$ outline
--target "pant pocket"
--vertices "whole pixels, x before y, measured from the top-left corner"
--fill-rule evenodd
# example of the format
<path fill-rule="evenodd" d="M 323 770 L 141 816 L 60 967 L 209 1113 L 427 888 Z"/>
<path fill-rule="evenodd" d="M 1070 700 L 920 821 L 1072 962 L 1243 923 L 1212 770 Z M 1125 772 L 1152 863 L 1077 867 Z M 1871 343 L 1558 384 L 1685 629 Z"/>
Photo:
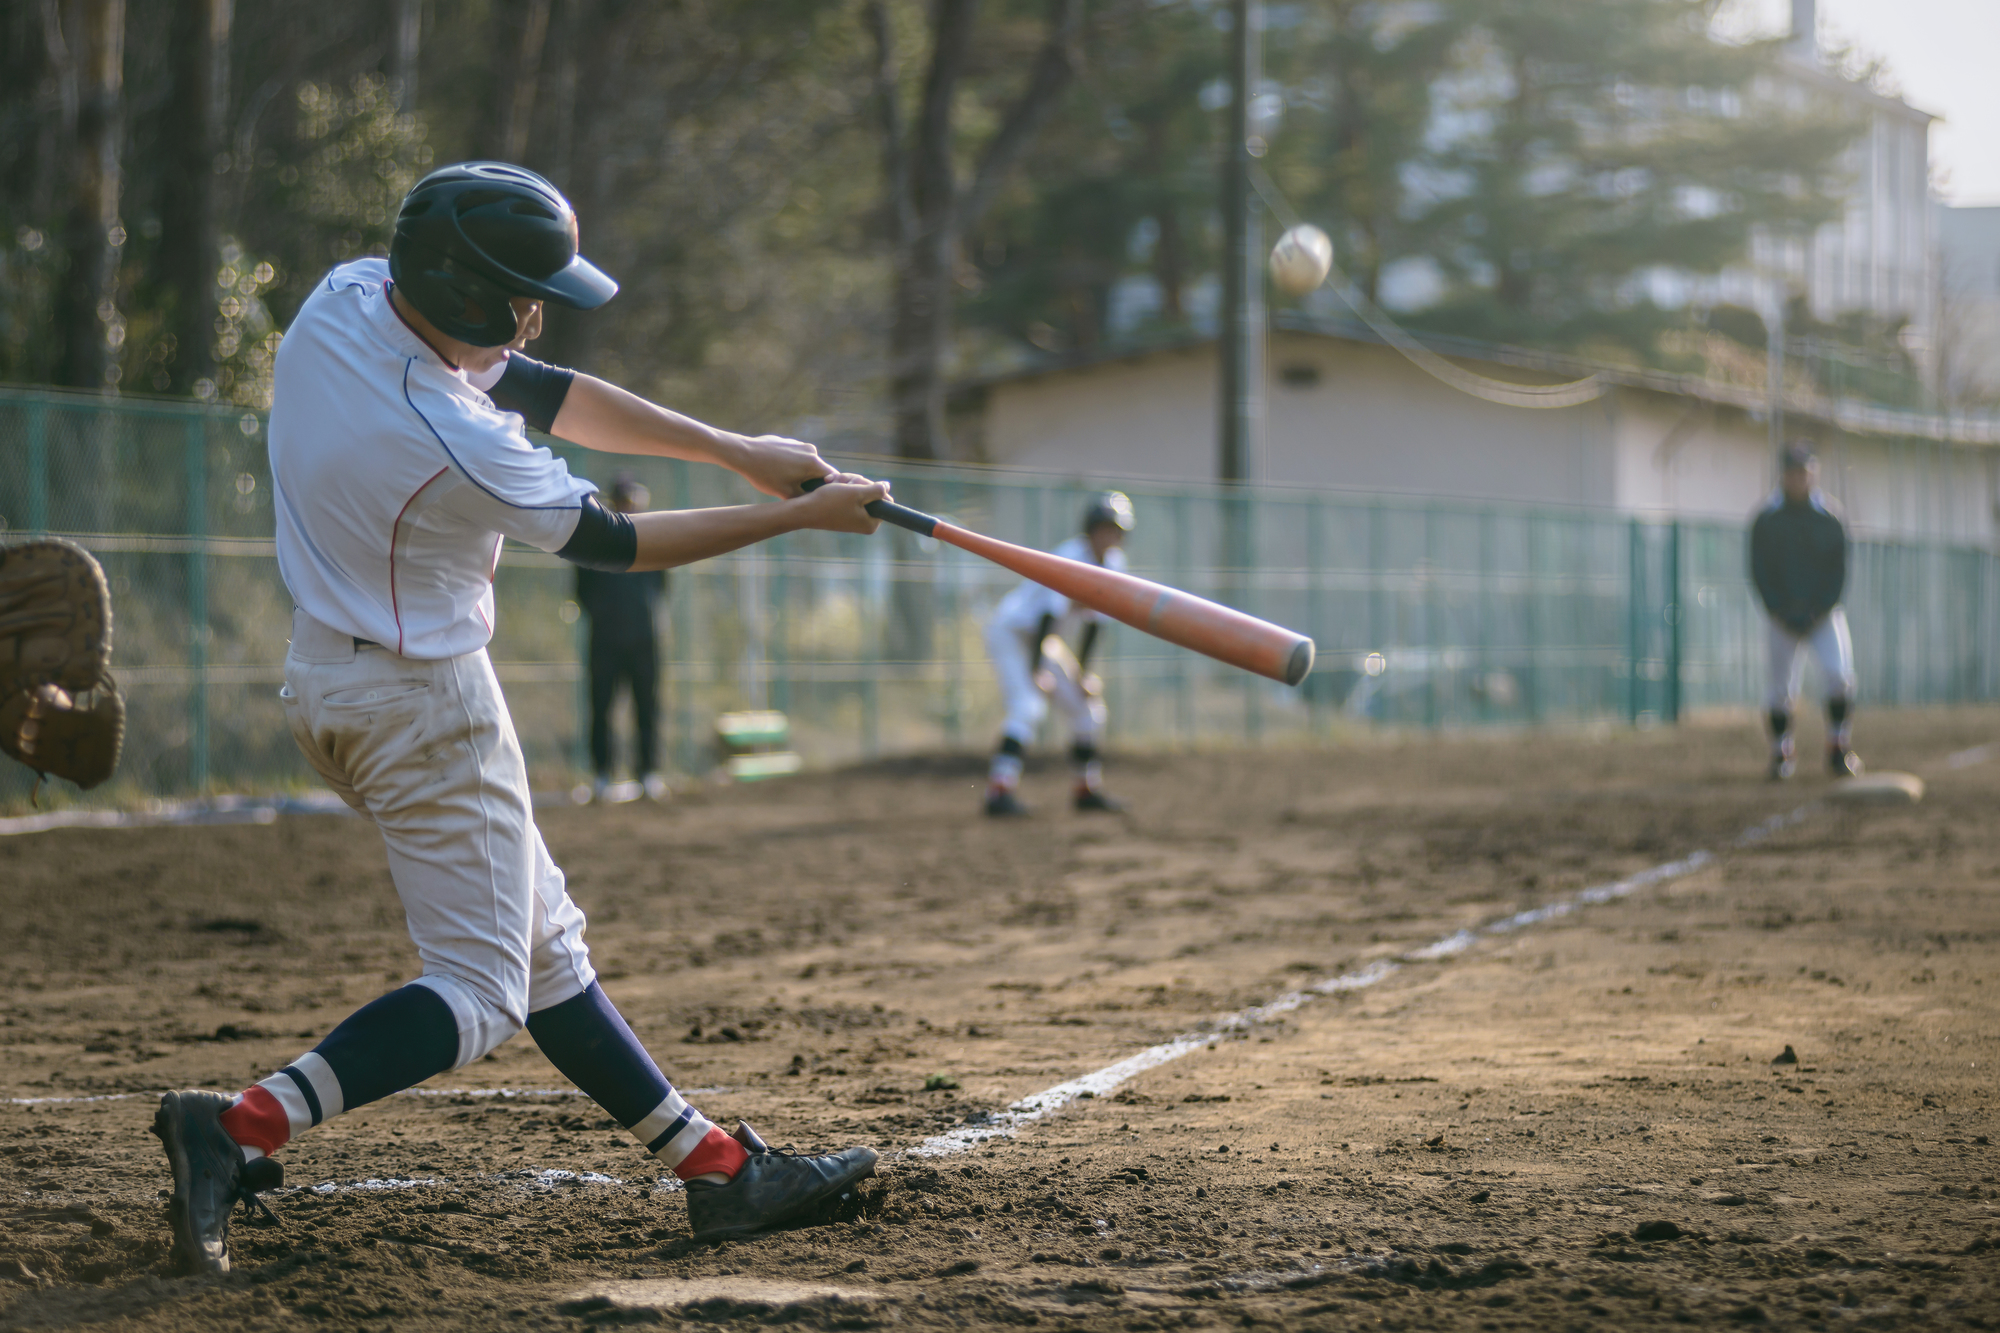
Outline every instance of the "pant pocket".
<path fill-rule="evenodd" d="M 328 692 L 322 698 L 322 706 L 334 708 L 353 708 L 383 705 L 412 700 L 431 691 L 432 683 L 420 681 L 400 681 L 343 688 Z"/>

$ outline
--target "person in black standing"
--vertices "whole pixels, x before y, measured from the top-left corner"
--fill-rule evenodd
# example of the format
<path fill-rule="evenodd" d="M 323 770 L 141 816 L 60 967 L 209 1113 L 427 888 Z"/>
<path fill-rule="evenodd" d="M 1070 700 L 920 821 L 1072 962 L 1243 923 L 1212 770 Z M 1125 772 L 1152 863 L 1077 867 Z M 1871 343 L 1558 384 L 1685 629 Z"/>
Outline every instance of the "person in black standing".
<path fill-rule="evenodd" d="M 1797 439 L 1786 444 L 1779 459 L 1780 485 L 1757 512 L 1750 532 L 1751 577 L 1769 617 L 1767 710 L 1771 743 L 1769 777 L 1786 780 L 1794 773 L 1793 719 L 1808 654 L 1817 661 L 1825 689 L 1829 772 L 1838 779 L 1861 773 L 1862 763 L 1851 747 L 1852 709 L 1857 686 L 1849 624 L 1841 603 L 1847 572 L 1847 536 L 1835 504 L 1817 487 L 1818 465 L 1811 442 Z"/>
<path fill-rule="evenodd" d="M 658 770 L 658 656 L 654 609 L 665 600 L 668 579 L 664 571 L 614 573 L 578 566 L 575 571 L 576 599 L 589 620 L 588 664 L 591 714 L 590 747 L 594 772 L 593 799 L 603 799 L 611 786 L 612 744 L 610 715 L 621 683 L 630 686 L 635 721 L 636 768 L 646 797 L 657 801 L 667 798 L 669 791 Z M 649 491 L 633 477 L 621 476 L 610 490 L 610 508 L 621 514 L 644 512 L 650 504 Z"/>

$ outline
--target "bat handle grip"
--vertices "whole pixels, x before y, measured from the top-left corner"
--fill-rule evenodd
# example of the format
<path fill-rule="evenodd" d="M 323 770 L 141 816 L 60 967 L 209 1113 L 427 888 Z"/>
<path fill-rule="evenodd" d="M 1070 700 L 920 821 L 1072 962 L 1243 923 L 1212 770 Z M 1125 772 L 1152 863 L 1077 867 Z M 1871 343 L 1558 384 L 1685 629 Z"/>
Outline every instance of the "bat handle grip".
<path fill-rule="evenodd" d="M 923 536 L 932 536 L 940 520 L 933 515 L 887 500 L 869 503 L 865 508 L 867 513 L 881 521 L 901 527 Z M 801 492 L 811 492 L 826 484 L 827 477 L 811 479 L 801 484 Z"/>

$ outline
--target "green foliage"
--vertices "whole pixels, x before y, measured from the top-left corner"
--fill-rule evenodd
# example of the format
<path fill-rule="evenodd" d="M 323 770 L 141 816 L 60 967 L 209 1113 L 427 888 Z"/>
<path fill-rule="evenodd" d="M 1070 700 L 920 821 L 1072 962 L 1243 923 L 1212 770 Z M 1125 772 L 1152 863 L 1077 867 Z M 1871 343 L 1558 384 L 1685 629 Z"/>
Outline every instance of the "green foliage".
<path fill-rule="evenodd" d="M 276 335 L 327 266 L 386 246 L 399 196 L 432 163 L 509 154 L 552 177 L 579 205 L 585 249 L 624 283 L 621 298 L 588 317 L 553 311 L 541 351 L 741 429 L 799 429 L 861 447 L 880 443 L 895 229 L 886 207 L 877 57 L 860 0 L 733 0 L 663 7 L 613 0 L 565 0 L 537 30 L 527 0 L 427 4 L 415 106 L 399 110 L 383 7 L 272 2 L 235 8 L 225 144 L 216 162 L 216 249 L 192 268 L 217 274 L 215 397 L 263 402 Z M 1340 263 L 1371 293 L 1400 262 L 1429 265 L 1437 295 L 1411 322 L 1475 338 L 1665 359 L 1664 332 L 1708 336 L 1648 298 L 1652 270 L 1705 273 L 1740 260 L 1754 227 L 1804 228 L 1832 215 L 1827 173 L 1852 127 L 1815 106 L 1794 109 L 1770 95 L 1774 45 L 1723 46 L 1706 36 L 1712 0 L 1307 0 L 1267 5 L 1266 88 L 1284 107 L 1264 164 L 1295 204 L 1334 237 Z M 1212 296 L 1226 9 L 1217 0 L 1091 0 L 1081 34 L 1077 81 L 958 253 L 960 367 L 1189 331 Z M 37 381 L 52 373 L 71 133 L 36 7 L 11 6 L 0 21 L 0 379 Z M 128 9 L 122 250 L 115 320 L 126 391 L 165 391 L 186 319 L 167 273 L 180 239 L 163 227 L 183 87 L 166 54 L 172 2 Z M 1046 26 L 1047 0 L 988 0 L 953 103 L 953 165 L 964 180 L 1020 87 Z M 906 112 L 921 105 L 932 7 L 922 0 L 884 0 L 897 66 L 888 74 Z M 1853 336 L 1869 367 L 1901 353 L 1875 330 L 1815 332 L 1828 345 Z"/>
<path fill-rule="evenodd" d="M 1564 346 L 1609 341 L 1644 359 L 1662 331 L 1682 318 L 1651 301 L 1643 280 L 1653 268 L 1709 274 L 1743 258 L 1753 227 L 1806 228 L 1835 216 L 1830 177 L 1835 157 L 1857 127 L 1822 107 L 1796 111 L 1771 85 L 1776 44 L 1726 46 L 1708 37 L 1709 0 L 1459 0 L 1452 72 L 1437 88 L 1430 148 L 1415 164 L 1405 209 L 1433 237 L 1429 252 L 1444 276 L 1447 294 L 1421 316 L 1427 326 L 1492 341 Z"/>

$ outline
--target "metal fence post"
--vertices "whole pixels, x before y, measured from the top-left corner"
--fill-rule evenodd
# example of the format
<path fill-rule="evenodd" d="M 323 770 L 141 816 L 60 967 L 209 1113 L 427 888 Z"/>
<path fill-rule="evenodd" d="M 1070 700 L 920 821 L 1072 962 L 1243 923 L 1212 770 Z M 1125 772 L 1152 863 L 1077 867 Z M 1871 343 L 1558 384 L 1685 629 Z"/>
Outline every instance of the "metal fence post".
<path fill-rule="evenodd" d="M 1323 496 L 1307 499 L 1307 619 L 1306 632 L 1320 642 L 1326 639 L 1326 621 L 1323 604 L 1325 549 L 1326 501 Z M 1318 690 L 1307 691 L 1306 702 L 1311 730 L 1318 730 L 1320 715 Z"/>
<path fill-rule="evenodd" d="M 46 404 L 38 400 L 30 402 L 27 413 L 28 462 L 27 529 L 32 534 L 39 535 L 48 532 L 48 478 Z"/>
<path fill-rule="evenodd" d="M 206 498 L 205 415 L 196 413 L 188 419 L 185 441 L 186 523 L 190 541 L 186 566 L 189 660 L 192 676 L 190 688 L 190 782 L 195 793 L 205 792 L 209 784 L 209 728 L 207 676 L 208 621 L 206 568 L 208 527 Z"/>
<path fill-rule="evenodd" d="M 1681 524 L 1677 520 L 1670 522 L 1667 531 L 1666 576 L 1667 657 L 1665 679 L 1665 696 L 1662 713 L 1663 721 L 1676 724 L 1680 719 L 1682 687 L 1681 674 L 1683 624 L 1685 620 L 1681 604 Z"/>
<path fill-rule="evenodd" d="M 1526 548 L 1527 578 L 1523 613 L 1523 629 L 1526 642 L 1525 693 L 1529 722 L 1539 724 L 1543 713 L 1543 670 L 1541 632 L 1543 620 L 1541 604 L 1541 569 L 1544 540 L 1542 518 L 1531 512 L 1525 519 L 1524 541 Z"/>
<path fill-rule="evenodd" d="M 1425 726 L 1434 730 L 1442 724 L 1441 678 L 1446 667 L 1448 651 L 1443 642 L 1438 608 L 1440 576 L 1436 548 L 1436 511 L 1427 504 L 1422 511 L 1423 541 L 1423 567 L 1422 590 L 1423 636 L 1427 646 L 1427 663 L 1425 701 Z"/>
<path fill-rule="evenodd" d="M 1368 526 L 1368 554 L 1370 587 L 1368 625 L 1368 652 L 1383 654 L 1385 673 L 1396 665 L 1390 658 L 1390 645 L 1387 625 L 1386 516 L 1382 505 L 1378 502 L 1370 506 Z M 1383 692 L 1381 718 L 1385 722 L 1393 721 L 1391 715 L 1395 694 L 1393 688 Z"/>
<path fill-rule="evenodd" d="M 1236 540 L 1237 556 L 1241 562 L 1232 572 L 1232 580 L 1241 591 L 1242 609 L 1253 616 L 1262 610 L 1257 584 L 1259 576 L 1256 534 L 1257 512 L 1255 499 L 1247 493 L 1227 495 L 1224 501 L 1241 524 Z M 1245 735 L 1252 745 L 1260 743 L 1262 728 L 1261 694 L 1258 677 L 1246 671 L 1236 673 L 1240 678 L 1243 695 Z"/>
<path fill-rule="evenodd" d="M 1493 622 L 1496 611 L 1495 586 L 1497 559 L 1496 519 L 1491 510 L 1482 510 L 1479 515 L 1479 601 L 1477 613 L 1478 637 L 1477 669 L 1478 673 L 1477 714 L 1482 722 L 1492 718 L 1491 685 L 1495 674 L 1492 661 Z"/>
<path fill-rule="evenodd" d="M 693 681 L 695 635 L 692 628 L 696 601 L 703 585 L 711 576 L 698 564 L 683 571 L 679 595 L 670 598 L 670 621 L 672 628 L 674 659 L 671 687 L 675 691 L 677 739 L 681 771 L 694 776 L 700 761 L 700 746 L 695 735 Z M 694 507 L 691 489 L 691 465 L 683 460 L 672 463 L 674 508 L 684 510 Z"/>
<path fill-rule="evenodd" d="M 1640 521 L 1636 517 L 1629 520 L 1628 563 L 1627 668 L 1627 715 L 1629 724 L 1636 725 L 1641 712 L 1641 621 L 1643 600 L 1644 536 Z"/>

